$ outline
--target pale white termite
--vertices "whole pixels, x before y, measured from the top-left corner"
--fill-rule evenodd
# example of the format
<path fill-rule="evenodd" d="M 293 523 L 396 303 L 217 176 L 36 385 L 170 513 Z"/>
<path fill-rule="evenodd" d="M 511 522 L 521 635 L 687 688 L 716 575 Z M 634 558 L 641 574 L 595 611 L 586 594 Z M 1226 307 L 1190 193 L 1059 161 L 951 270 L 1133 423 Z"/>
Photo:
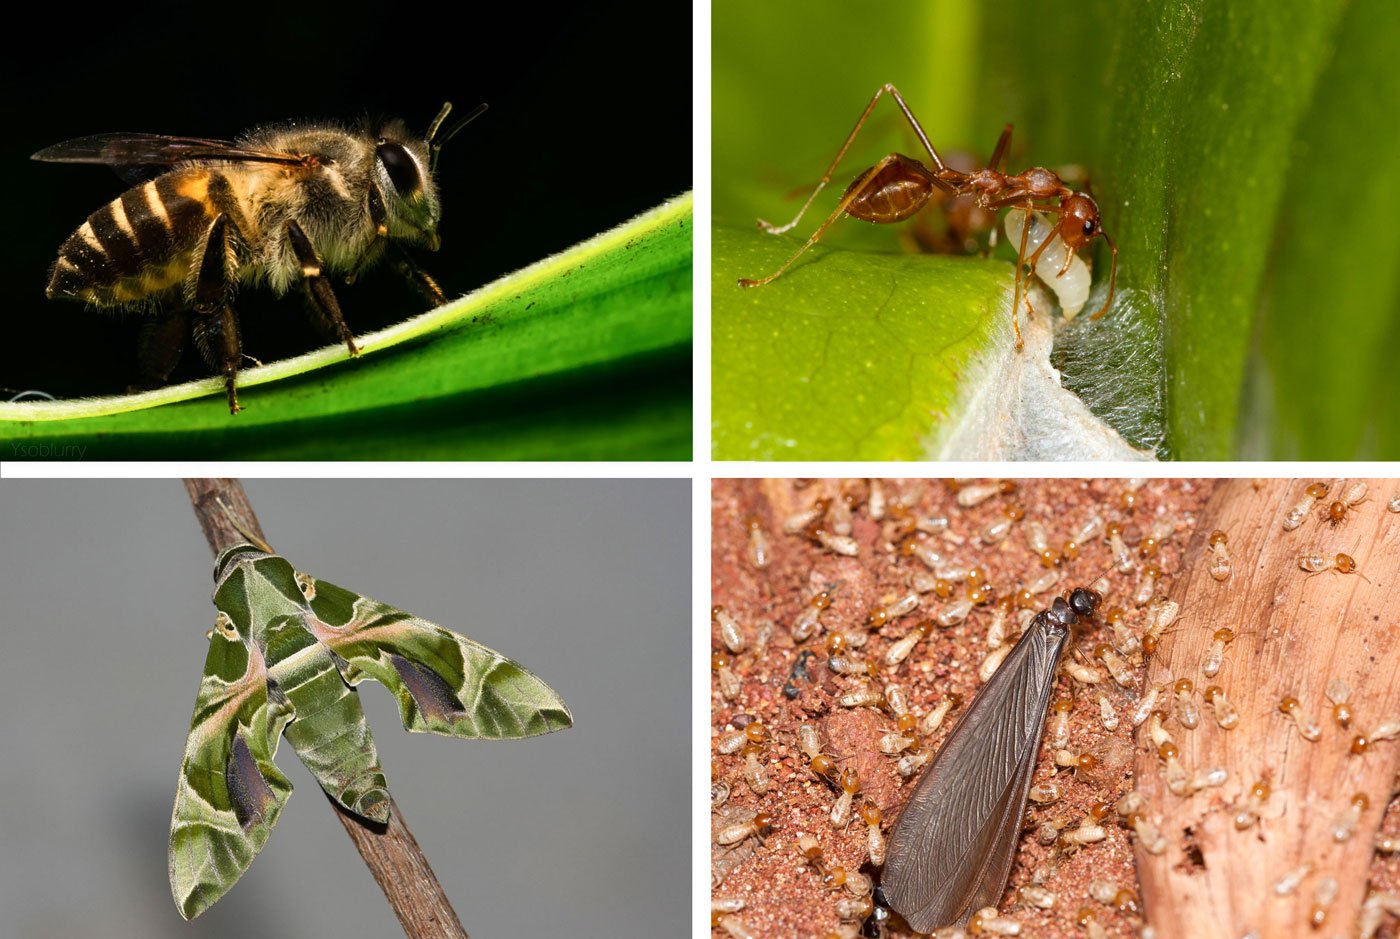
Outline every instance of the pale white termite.
<path fill-rule="evenodd" d="M 1023 886 L 1018 889 L 1018 896 L 1023 903 L 1042 909 L 1050 909 L 1054 907 L 1056 899 L 1056 895 L 1044 886 L 1033 884 Z"/>
<path fill-rule="evenodd" d="M 1143 575 L 1134 593 L 1133 598 L 1135 605 L 1142 606 L 1148 603 L 1155 596 L 1157 583 L 1162 574 L 1161 568 L 1154 563 L 1149 563 L 1144 566 Z"/>
<path fill-rule="evenodd" d="M 898 732 L 892 732 L 882 735 L 877 742 L 877 746 L 881 753 L 892 756 L 896 756 L 909 749 L 917 742 L 916 738 L 904 735 Z"/>
<path fill-rule="evenodd" d="M 1034 271 L 1048 287 L 1056 293 L 1066 320 L 1072 320 L 1087 302 L 1091 280 L 1088 267 L 1075 252 L 1069 252 L 1053 226 L 1047 223 L 1039 213 L 1029 213 L 1032 221 L 1025 243 L 1026 257 L 1031 257 L 1047 238 L 1051 240 L 1037 258 Z M 1005 231 L 1012 244 L 1020 244 L 1028 213 L 1024 208 L 1013 208 L 1007 214 L 1003 223 Z"/>
<path fill-rule="evenodd" d="M 925 736 L 932 736 L 941 726 L 948 713 L 960 703 L 960 697 L 956 695 L 949 695 L 929 712 L 922 720 L 920 726 L 920 732 Z"/>
<path fill-rule="evenodd" d="M 1100 719 L 1105 730 L 1111 733 L 1119 727 L 1119 719 L 1115 709 L 1109 700 L 1105 695 L 1101 694 L 1097 696 L 1100 712 Z"/>
<path fill-rule="evenodd" d="M 1349 702 L 1350 690 L 1346 682 L 1340 678 L 1333 678 L 1329 682 L 1325 692 L 1326 697 L 1333 703 L 1334 718 L 1339 727 L 1345 730 L 1349 728 L 1353 716 Z"/>
<path fill-rule="evenodd" d="M 727 732 L 721 735 L 718 739 L 716 748 L 718 753 L 725 754 L 737 753 L 749 740 L 745 730 L 741 729 Z"/>
<path fill-rule="evenodd" d="M 767 568 L 771 558 L 771 550 L 767 536 L 763 529 L 761 519 L 756 515 L 748 517 L 747 526 L 749 534 L 748 557 L 752 566 L 761 570 Z"/>
<path fill-rule="evenodd" d="M 1033 801 L 1043 804 L 1049 803 L 1059 800 L 1063 794 L 1063 789 L 1057 781 L 1053 779 L 1033 785 L 1028 792 L 1028 797 Z"/>
<path fill-rule="evenodd" d="M 1387 503 L 1387 510 L 1393 513 L 1400 513 L 1400 493 L 1396 493 Z"/>
<path fill-rule="evenodd" d="M 871 864 L 877 867 L 884 865 L 886 857 L 886 842 L 881 828 L 882 814 L 879 808 L 873 802 L 865 801 L 860 808 L 860 814 L 867 826 L 867 851 Z"/>
<path fill-rule="evenodd" d="M 731 914 L 724 914 L 717 918 L 718 925 L 733 939 L 760 939 L 760 934 Z"/>
<path fill-rule="evenodd" d="M 1004 540 L 1016 523 L 1024 517 L 1024 510 L 1018 505 L 1012 505 L 1005 508 L 1000 516 L 985 526 L 981 534 L 981 538 L 984 543 L 989 545 L 998 543 Z"/>
<path fill-rule="evenodd" d="M 1279 711 L 1292 719 L 1302 737 L 1311 742 L 1315 742 L 1321 738 L 1321 729 L 1314 721 L 1304 716 L 1300 703 L 1297 698 L 1290 695 L 1280 700 L 1278 707 Z"/>
<path fill-rule="evenodd" d="M 1156 709 L 1158 698 L 1164 686 L 1160 685 L 1153 685 L 1138 703 L 1131 715 L 1131 723 L 1134 728 L 1141 726 L 1153 714 Z"/>
<path fill-rule="evenodd" d="M 1052 706 L 1052 715 L 1048 725 L 1049 746 L 1056 750 L 1066 748 L 1069 742 L 1069 717 L 1073 708 L 1073 699 L 1062 697 L 1056 699 Z"/>
<path fill-rule="evenodd" d="M 1206 688 L 1204 695 L 1206 702 L 1212 706 L 1217 724 L 1224 730 L 1229 730 L 1236 726 L 1240 719 L 1238 711 L 1229 701 L 1221 687 L 1217 685 L 1212 685 Z"/>
<path fill-rule="evenodd" d="M 712 914 L 717 913 L 721 914 L 738 912 L 744 909 L 746 905 L 744 899 L 736 898 L 714 897 L 711 902 Z"/>
<path fill-rule="evenodd" d="M 1245 830 L 1251 827 L 1257 822 L 1264 803 L 1268 801 L 1271 794 L 1271 786 L 1265 781 L 1261 780 L 1253 785 L 1232 808 L 1234 815 L 1234 825 L 1237 830 Z"/>
<path fill-rule="evenodd" d="M 1189 795 L 1206 788 L 1218 787 L 1224 784 L 1228 779 L 1228 772 L 1223 768 L 1216 768 L 1208 770 L 1198 770 L 1192 775 L 1185 788 L 1185 794 Z"/>
<path fill-rule="evenodd" d="M 1167 789 L 1177 796 L 1186 796 L 1190 780 L 1185 766 L 1180 757 L 1180 752 L 1174 743 L 1167 742 L 1158 748 L 1158 754 L 1165 766 L 1165 778 Z"/>
<path fill-rule="evenodd" d="M 1189 730 L 1194 729 L 1199 725 L 1199 711 L 1195 702 L 1193 681 L 1184 678 L 1177 681 L 1172 687 L 1177 699 L 1176 711 L 1178 720 L 1181 726 Z"/>
<path fill-rule="evenodd" d="M 969 923 L 969 930 L 974 933 L 1002 936 L 1019 936 L 1021 932 L 1021 924 L 1006 917 L 1001 917 L 995 907 L 989 906 L 978 910 L 973 915 Z"/>
<path fill-rule="evenodd" d="M 1222 664 L 1226 646 L 1234 640 L 1234 632 L 1228 628 L 1219 628 L 1213 635 L 1212 643 L 1208 650 L 1202 666 L 1202 672 L 1205 677 L 1212 678 L 1218 673 Z"/>
<path fill-rule="evenodd" d="M 904 636 L 890 645 L 886 652 L 885 661 L 888 666 L 894 667 L 899 665 L 905 661 L 919 642 L 926 638 L 932 630 L 932 624 L 927 621 L 922 621 L 916 625 Z"/>
<path fill-rule="evenodd" d="M 1169 599 L 1163 599 L 1148 606 L 1147 612 L 1148 616 L 1144 629 L 1142 644 L 1143 651 L 1150 655 L 1154 652 L 1163 634 L 1176 620 L 1181 609 L 1177 602 Z"/>
<path fill-rule="evenodd" d="M 1012 646 L 1004 645 L 990 651 L 979 667 L 979 676 L 983 682 L 989 681 L 1010 653 Z"/>
<path fill-rule="evenodd" d="M 800 643 L 811 637 L 820 626 L 820 614 L 831 605 L 831 590 L 820 590 L 809 599 L 807 604 L 794 622 L 790 631 L 795 642 Z"/>
<path fill-rule="evenodd" d="M 839 536 L 849 536 L 852 531 L 852 514 L 851 503 L 844 494 L 840 494 L 832 500 L 827 517 L 832 532 Z"/>
<path fill-rule="evenodd" d="M 944 516 L 925 516 L 917 519 L 915 525 L 916 530 L 931 535 L 942 534 L 947 536 L 950 523 L 948 518 Z M 958 538 L 956 543 L 961 543 L 962 539 Z"/>
<path fill-rule="evenodd" d="M 1363 793 L 1357 793 L 1352 798 L 1348 806 L 1334 821 L 1332 833 L 1334 841 L 1341 843 L 1348 841 L 1355 833 L 1360 822 L 1361 816 L 1369 806 L 1369 798 Z"/>
<path fill-rule="evenodd" d="M 1339 524 L 1345 520 L 1347 511 L 1364 501 L 1368 486 L 1365 481 L 1357 481 L 1347 488 L 1338 499 L 1329 505 L 1326 514 L 1329 521 L 1334 525 Z"/>
<path fill-rule="evenodd" d="M 929 747 L 919 751 L 901 756 L 897 762 L 896 769 L 899 775 L 904 778 L 912 777 L 922 769 L 934 756 L 934 752 Z"/>
<path fill-rule="evenodd" d="M 812 535 L 824 548 L 836 554 L 853 557 L 859 555 L 859 543 L 851 537 L 832 533 L 822 529 L 816 529 Z"/>
<path fill-rule="evenodd" d="M 1052 589 L 1057 585 L 1062 577 L 1061 571 L 1054 569 L 1049 569 L 1027 584 L 1024 589 L 1034 596 Z"/>
<path fill-rule="evenodd" d="M 1341 574 L 1350 574 L 1359 572 L 1355 561 L 1350 555 L 1343 553 L 1338 553 L 1334 556 L 1325 556 L 1314 554 L 1300 556 L 1299 565 L 1301 569 L 1313 574 L 1329 571 L 1334 571 Z"/>
<path fill-rule="evenodd" d="M 1014 482 L 1006 480 L 993 480 L 986 483 L 966 485 L 960 488 L 957 495 L 957 503 L 964 508 L 974 508 L 995 495 L 1013 493 L 1017 487 Z"/>
<path fill-rule="evenodd" d="M 846 654 L 833 654 L 828 658 L 827 665 L 831 671 L 844 675 L 865 675 L 871 673 L 871 665 L 865 661 Z"/>
<path fill-rule="evenodd" d="M 974 605 L 971 600 L 964 598 L 953 602 L 943 608 L 936 616 L 936 621 L 940 627 L 950 627 L 964 621 L 972 610 Z"/>
<path fill-rule="evenodd" d="M 1208 571 L 1216 581 L 1223 582 L 1230 578 L 1232 569 L 1230 556 L 1228 550 L 1228 536 L 1223 530 L 1214 530 L 1208 540 L 1210 554 Z"/>
<path fill-rule="evenodd" d="M 1276 896 L 1285 897 L 1293 894 L 1314 869 L 1314 865 L 1310 862 L 1306 862 L 1301 865 L 1287 872 L 1278 879 L 1273 886 L 1273 890 Z"/>
<path fill-rule="evenodd" d="M 1115 521 L 1106 525 L 1105 536 L 1109 543 L 1115 561 L 1115 565 L 1120 573 L 1128 573 L 1134 569 L 1135 562 L 1122 536 L 1122 526 Z"/>
<path fill-rule="evenodd" d="M 1058 840 L 1061 847 L 1076 848 L 1103 841 L 1107 836 L 1106 832 L 1092 816 L 1086 816 L 1075 829 L 1061 833 Z"/>
<path fill-rule="evenodd" d="M 907 556 L 914 556 L 932 571 L 936 571 L 944 567 L 947 562 L 946 558 L 929 544 L 910 539 L 901 544 L 901 553 Z"/>
<path fill-rule="evenodd" d="M 1022 529 L 1027 545 L 1033 553 L 1040 555 L 1049 549 L 1048 537 L 1044 526 L 1039 520 L 1027 520 Z"/>
<path fill-rule="evenodd" d="M 768 813 L 757 813 L 753 818 L 745 822 L 735 823 L 722 828 L 714 834 L 714 839 L 717 844 L 724 845 L 736 844 L 750 837 L 762 838 L 771 830 L 773 819 Z"/>
<path fill-rule="evenodd" d="M 806 530 L 808 526 L 815 522 L 824 515 L 827 510 L 827 505 L 825 501 L 819 499 L 811 506 L 787 517 L 784 522 L 784 531 L 789 534 L 800 534 Z"/>
<path fill-rule="evenodd" d="M 1102 675 L 1095 668 L 1067 659 L 1063 668 L 1074 680 L 1084 684 L 1096 684 L 1102 681 Z"/>
<path fill-rule="evenodd" d="M 761 795 L 767 792 L 769 784 L 768 772 L 758 755 L 760 748 L 754 745 L 750 745 L 743 748 L 745 764 L 744 773 L 746 781 L 752 791 L 756 794 Z"/>
<path fill-rule="evenodd" d="M 1309 925 L 1315 930 L 1320 929 L 1326 922 L 1330 907 L 1335 900 L 1339 889 L 1337 881 L 1330 877 L 1324 877 L 1314 886 L 1314 901 L 1309 913 Z"/>
<path fill-rule="evenodd" d="M 867 511 L 871 520 L 880 521 L 884 518 L 886 510 L 886 497 L 883 485 L 878 478 L 870 478 L 868 485 Z"/>
<path fill-rule="evenodd" d="M 722 698 L 729 701 L 735 700 L 741 692 L 741 682 L 729 667 L 729 656 L 722 652 L 717 652 L 712 655 L 712 667 L 716 674 L 716 678 Z"/>
<path fill-rule="evenodd" d="M 712 615 L 719 627 L 721 639 L 731 652 L 737 654 L 742 652 L 748 647 L 748 639 L 742 627 L 737 620 L 726 611 L 722 606 L 717 605 L 712 608 Z"/>
<path fill-rule="evenodd" d="M 1124 659 L 1107 643 L 1100 643 L 1095 648 L 1094 653 L 1103 663 L 1115 682 L 1121 687 L 1127 689 L 1132 689 L 1136 687 L 1136 680 L 1132 670 Z"/>
<path fill-rule="evenodd" d="M 1298 528 L 1310 512 L 1318 500 L 1326 496 L 1328 489 L 1328 485 L 1318 482 L 1307 485 L 1300 500 L 1285 516 L 1282 522 L 1283 530 L 1292 531 Z"/>
<path fill-rule="evenodd" d="M 838 704 L 843 707 L 851 708 L 860 707 L 880 707 L 883 703 L 883 697 L 879 692 L 869 688 L 865 688 L 841 695 L 838 699 Z"/>
<path fill-rule="evenodd" d="M 867 628 L 878 630 L 889 623 L 918 609 L 921 601 L 919 595 L 915 592 L 911 592 L 873 610 L 868 614 L 866 624 Z"/>

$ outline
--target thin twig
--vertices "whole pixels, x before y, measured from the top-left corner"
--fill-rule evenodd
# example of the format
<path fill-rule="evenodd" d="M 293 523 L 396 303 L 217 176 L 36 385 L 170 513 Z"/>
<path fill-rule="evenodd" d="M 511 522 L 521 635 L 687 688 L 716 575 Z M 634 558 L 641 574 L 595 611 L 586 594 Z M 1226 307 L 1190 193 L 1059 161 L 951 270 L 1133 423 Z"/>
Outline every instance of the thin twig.
<path fill-rule="evenodd" d="M 451 905 L 392 797 L 390 818 L 387 826 L 374 825 L 346 811 L 327 796 L 327 801 L 377 881 L 409 939 L 469 939 Z M 233 479 L 186 479 L 184 483 L 203 531 L 214 553 L 247 540 L 233 520 L 261 539 L 262 531 L 240 481 Z"/>

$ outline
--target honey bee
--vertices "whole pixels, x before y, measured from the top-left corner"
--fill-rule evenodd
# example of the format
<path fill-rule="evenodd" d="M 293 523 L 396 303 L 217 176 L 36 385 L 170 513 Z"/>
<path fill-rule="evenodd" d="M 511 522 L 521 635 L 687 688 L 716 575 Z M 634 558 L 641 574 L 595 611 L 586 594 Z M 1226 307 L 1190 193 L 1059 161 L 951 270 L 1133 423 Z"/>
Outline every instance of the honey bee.
<path fill-rule="evenodd" d="M 437 251 L 440 204 L 433 176 L 442 145 L 487 108 L 483 103 L 445 133 L 441 129 L 452 107 L 445 103 L 423 137 L 412 135 L 400 121 L 354 131 L 330 124 L 288 124 L 257 129 L 234 141 L 145 134 L 107 134 L 74 139 L 34 153 L 38 161 L 108 164 L 136 185 L 92 214 L 60 247 L 46 291 L 48 298 L 80 300 L 94 307 L 136 310 L 152 317 L 144 325 L 139 359 L 143 383 L 162 384 L 177 364 L 186 334 L 192 330 L 198 350 L 210 367 L 224 376 L 230 413 L 238 413 L 236 379 L 242 352 L 233 296 L 240 285 L 265 285 L 278 297 L 299 284 L 314 319 L 356 355 L 359 351 L 327 278 L 334 275 L 349 283 L 389 253 L 395 269 L 435 306 L 446 302 L 440 286 L 403 249 L 410 244 Z"/>

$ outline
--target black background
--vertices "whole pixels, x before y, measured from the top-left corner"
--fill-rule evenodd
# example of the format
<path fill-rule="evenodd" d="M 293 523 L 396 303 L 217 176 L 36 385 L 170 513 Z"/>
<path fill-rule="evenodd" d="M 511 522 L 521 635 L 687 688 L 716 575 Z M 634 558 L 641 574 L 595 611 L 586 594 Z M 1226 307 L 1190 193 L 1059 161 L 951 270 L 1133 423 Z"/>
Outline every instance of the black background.
<path fill-rule="evenodd" d="M 231 138 L 260 123 L 325 118 L 352 125 L 365 115 L 400 116 L 421 133 L 445 99 L 455 102 L 458 117 L 483 100 L 491 109 L 446 145 L 439 167 L 442 251 L 418 257 L 452 297 L 576 243 L 691 188 L 691 16 L 689 4 L 655 4 L 644 18 L 576 6 L 288 3 L 273 7 L 233 3 L 79 8 L 57 3 L 25 6 L 26 25 L 11 30 L 3 65 L 10 124 L 0 144 L 5 184 L 5 249 L 0 255 L 8 294 L 0 353 L 0 394 L 35 388 L 60 397 L 121 392 L 135 377 L 136 315 L 86 309 L 79 302 L 46 300 L 42 292 L 59 245 L 96 208 L 119 195 L 126 185 L 106 167 L 31 162 L 32 152 L 71 137 L 120 131 Z M 268 362 L 325 344 L 294 293 L 276 300 L 264 290 L 244 290 L 237 301 L 246 353 Z M 352 286 L 335 286 L 351 330 L 362 334 L 422 311 L 425 304 L 385 266 Z M 174 379 L 207 375 L 209 371 L 189 347 Z"/>

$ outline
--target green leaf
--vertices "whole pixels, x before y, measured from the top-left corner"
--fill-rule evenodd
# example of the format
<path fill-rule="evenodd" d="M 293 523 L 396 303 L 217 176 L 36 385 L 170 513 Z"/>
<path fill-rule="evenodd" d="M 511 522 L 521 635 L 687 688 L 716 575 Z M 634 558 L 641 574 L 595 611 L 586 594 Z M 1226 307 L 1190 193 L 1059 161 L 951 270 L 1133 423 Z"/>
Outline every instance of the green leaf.
<path fill-rule="evenodd" d="M 1001 262 L 891 255 L 867 255 L 818 247 L 805 256 L 799 273 L 761 288 L 739 289 L 736 279 L 774 270 L 793 251 L 791 243 L 759 233 L 715 226 L 712 243 L 713 448 L 717 459 L 919 459 L 939 417 L 954 407 L 961 372 L 973 356 L 988 349 L 997 333 L 991 312 L 1005 308 L 1006 268 Z"/>
<path fill-rule="evenodd" d="M 370 459 L 689 459 L 691 435 L 690 374 L 692 247 L 692 198 L 687 194 L 576 247 L 488 285 L 444 307 L 357 340 L 363 353 L 350 361 L 343 344 L 245 371 L 238 382 L 244 412 L 231 416 L 222 402 L 222 380 L 210 379 L 139 394 L 76 401 L 0 403 L 0 452 L 6 459 L 170 459 L 175 458 Z"/>
<path fill-rule="evenodd" d="M 1082 322 L 1058 341 L 1055 362 L 1089 406 L 1132 441 L 1180 458 L 1281 457 L 1400 457 L 1395 383 L 1384 351 L 1395 348 L 1400 264 L 1396 245 L 1400 187 L 1385 171 L 1400 155 L 1400 88 L 1392 63 L 1397 11 L 1379 0 L 1146 4 L 1083 3 L 1047 11 L 1042 4 L 1013 0 L 987 16 L 980 7 L 938 2 L 868 8 L 832 3 L 718 5 L 714 25 L 715 224 L 740 229 L 757 217 L 786 222 L 822 172 L 873 92 L 884 82 L 896 83 L 941 151 L 970 150 L 985 158 L 1005 122 L 1016 124 L 1009 168 L 1082 166 L 1120 255 L 1118 282 L 1127 297 L 1105 321 Z M 827 193 L 786 243 L 792 249 L 831 211 L 842 187 L 886 152 L 920 153 L 895 108 L 882 101 Z M 843 221 L 822 242 L 854 252 L 853 266 L 902 249 L 897 227 Z M 1110 255 L 1101 245 L 1094 253 L 1096 287 L 1101 291 Z M 900 386 L 914 377 L 896 367 L 885 379 Z M 811 276 L 811 262 L 783 279 Z M 769 399 L 770 411 L 802 406 Z M 724 314 L 716 285 L 716 329 Z M 716 377 L 730 365 L 716 357 Z M 769 345 L 792 341 L 786 331 Z"/>

